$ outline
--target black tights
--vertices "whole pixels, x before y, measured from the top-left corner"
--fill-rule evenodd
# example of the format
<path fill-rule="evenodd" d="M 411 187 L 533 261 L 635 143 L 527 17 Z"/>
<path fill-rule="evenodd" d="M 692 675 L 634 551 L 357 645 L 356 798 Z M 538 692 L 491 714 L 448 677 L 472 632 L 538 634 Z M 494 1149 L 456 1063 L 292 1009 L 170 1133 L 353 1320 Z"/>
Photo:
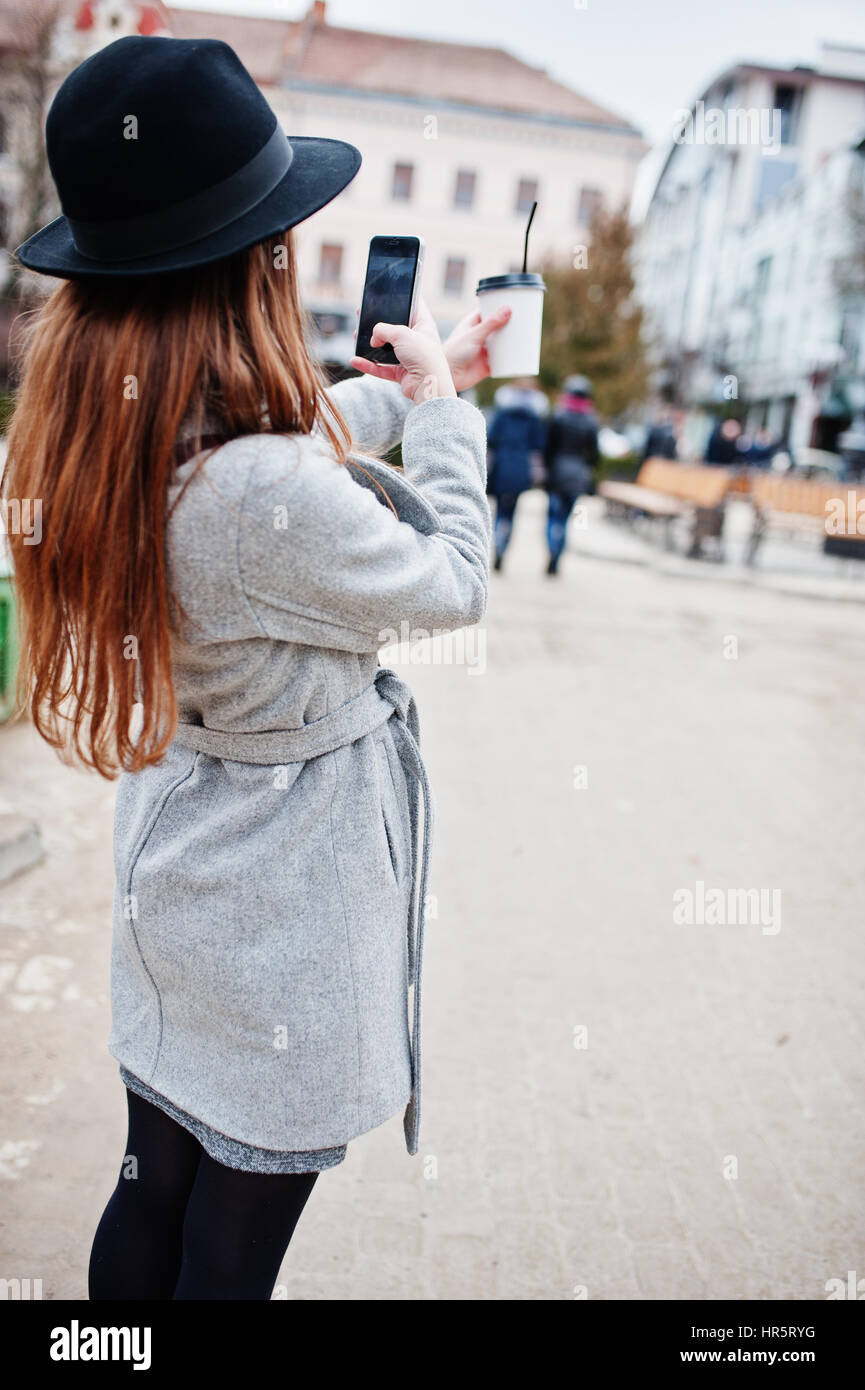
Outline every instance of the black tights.
<path fill-rule="evenodd" d="M 90 1300 L 269 1300 L 288 1245 L 318 1173 L 264 1174 L 231 1169 L 213 1160 L 191 1134 L 160 1109 L 127 1089 L 129 1124 L 127 1150 L 119 1180 L 103 1214 L 94 1239 L 89 1268 Z"/>

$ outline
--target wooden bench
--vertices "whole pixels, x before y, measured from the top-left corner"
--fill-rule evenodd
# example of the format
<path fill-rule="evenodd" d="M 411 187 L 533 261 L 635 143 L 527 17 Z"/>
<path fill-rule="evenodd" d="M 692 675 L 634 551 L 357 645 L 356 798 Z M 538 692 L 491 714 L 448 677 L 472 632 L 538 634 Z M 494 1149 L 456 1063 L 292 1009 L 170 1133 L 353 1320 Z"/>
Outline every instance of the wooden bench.
<path fill-rule="evenodd" d="M 827 551 L 865 558 L 865 491 L 836 481 L 822 482 L 760 473 L 752 476 L 751 495 L 754 511 L 754 523 L 749 542 L 747 561 L 753 563 L 766 532 L 771 529 L 814 536 L 823 540 Z M 837 539 L 845 543 L 838 546 L 826 543 Z"/>
<path fill-rule="evenodd" d="M 668 548 L 672 545 L 671 523 L 677 518 L 689 514 L 693 519 L 690 554 L 699 555 L 703 539 L 711 537 L 719 542 L 722 532 L 725 500 L 733 478 L 726 468 L 694 464 L 686 464 L 659 458 L 650 458 L 644 462 L 634 483 L 611 480 L 602 482 L 598 488 L 598 494 L 603 497 L 610 512 L 630 518 L 637 514 L 663 521 L 665 526 L 665 541 Z"/>

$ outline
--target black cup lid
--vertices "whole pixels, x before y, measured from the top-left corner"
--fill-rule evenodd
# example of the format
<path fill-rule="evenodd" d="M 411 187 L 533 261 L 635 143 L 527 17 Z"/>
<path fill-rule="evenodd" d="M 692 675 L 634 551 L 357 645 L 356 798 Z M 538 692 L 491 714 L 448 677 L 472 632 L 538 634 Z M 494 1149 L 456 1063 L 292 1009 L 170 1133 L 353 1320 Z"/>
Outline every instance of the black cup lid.
<path fill-rule="evenodd" d="M 539 288 L 545 291 L 546 287 L 542 277 L 538 274 L 526 272 L 512 272 L 505 274 L 482 278 L 478 284 L 476 294 L 486 290 L 521 287 Z"/>

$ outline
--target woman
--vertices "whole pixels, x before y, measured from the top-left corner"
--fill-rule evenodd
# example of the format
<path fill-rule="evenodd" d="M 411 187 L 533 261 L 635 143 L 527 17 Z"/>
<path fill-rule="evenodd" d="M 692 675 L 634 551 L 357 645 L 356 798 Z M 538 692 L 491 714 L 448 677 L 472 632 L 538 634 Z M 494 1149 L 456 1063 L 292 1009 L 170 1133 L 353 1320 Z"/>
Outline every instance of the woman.
<path fill-rule="evenodd" d="M 498 389 L 494 398 L 495 410 L 488 431 L 488 451 L 490 463 L 487 490 L 496 500 L 494 532 L 494 570 L 500 570 L 511 535 L 518 498 L 532 486 L 537 475 L 541 474 L 545 434 L 544 416 L 547 410 L 547 397 L 533 387 L 532 380 L 524 378 Z"/>
<path fill-rule="evenodd" d="M 399 367 L 352 362 L 365 374 L 326 392 L 304 344 L 290 231 L 349 183 L 361 161 L 353 145 L 307 137 L 289 140 L 236 55 L 222 42 L 126 37 L 102 50 L 67 77 L 48 112 L 47 149 L 64 214 L 18 249 L 24 266 L 67 279 L 36 317 L 25 356 L 4 487 L 8 495 L 43 499 L 43 544 L 13 544 L 29 703 L 37 729 L 57 748 L 110 777 L 121 771 L 116 808 L 111 1040 L 127 1092 L 129 1135 L 121 1174 L 96 1232 L 89 1269 L 91 1299 L 266 1299 L 317 1173 L 342 1162 L 348 1142 L 404 1108 L 407 1150 L 417 1152 L 423 907 L 431 813 L 413 700 L 400 679 L 377 666 L 381 634 L 405 621 L 439 630 L 477 621 L 485 611 L 489 538 L 483 417 L 456 393 L 488 373 L 484 341 L 504 318 L 465 321 L 444 348 L 425 309 L 412 328 L 379 324 L 375 341 L 393 343 Z M 381 452 L 402 438 L 405 479 L 374 459 L 350 460 L 350 446 Z"/>
<path fill-rule="evenodd" d="M 549 556 L 547 575 L 557 575 L 560 559 L 565 547 L 568 521 L 579 496 L 592 494 L 595 489 L 595 474 L 599 460 L 598 430 L 590 381 L 584 376 L 574 375 L 565 380 L 548 432 L 545 450 L 546 482 L 548 493 L 547 541 Z"/>

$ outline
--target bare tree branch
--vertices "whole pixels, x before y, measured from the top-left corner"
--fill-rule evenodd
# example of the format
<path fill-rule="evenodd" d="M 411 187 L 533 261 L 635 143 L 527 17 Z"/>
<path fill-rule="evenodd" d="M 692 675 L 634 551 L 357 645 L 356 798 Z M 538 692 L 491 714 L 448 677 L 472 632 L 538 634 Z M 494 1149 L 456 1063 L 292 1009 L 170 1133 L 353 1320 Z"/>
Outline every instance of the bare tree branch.
<path fill-rule="evenodd" d="M 0 53 L 0 104 L 17 173 L 17 194 L 11 212 L 9 234 L 13 245 L 19 244 L 56 214 L 56 195 L 50 178 L 45 147 L 44 126 L 49 100 L 69 66 L 57 60 L 56 41 L 58 23 L 68 8 L 62 0 L 27 0 L 26 7 L 12 5 L 6 0 L 0 7 L 4 44 Z"/>

